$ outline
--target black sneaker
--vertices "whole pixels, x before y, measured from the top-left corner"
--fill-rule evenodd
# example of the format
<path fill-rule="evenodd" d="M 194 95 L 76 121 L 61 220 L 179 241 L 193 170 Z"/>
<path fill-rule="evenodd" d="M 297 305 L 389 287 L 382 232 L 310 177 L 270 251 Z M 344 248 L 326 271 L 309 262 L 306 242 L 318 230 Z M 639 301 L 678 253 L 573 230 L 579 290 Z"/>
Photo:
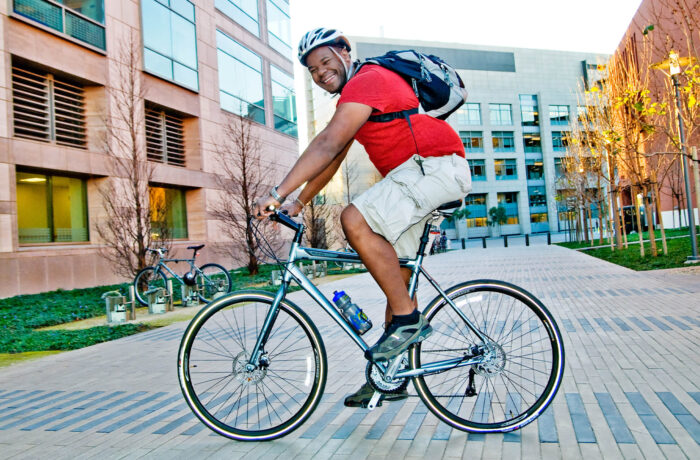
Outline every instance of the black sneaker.
<path fill-rule="evenodd" d="M 366 383 L 361 386 L 359 390 L 345 398 L 344 405 L 347 407 L 361 407 L 366 408 L 374 394 L 374 390 L 369 383 Z M 382 394 L 376 406 L 381 406 L 383 401 L 395 401 L 405 399 L 409 396 L 406 388 L 400 392 L 395 394 Z"/>
<path fill-rule="evenodd" d="M 420 313 L 417 323 L 405 325 L 397 325 L 392 321 L 378 342 L 365 352 L 365 358 L 373 362 L 382 361 L 389 361 L 407 350 L 412 343 L 420 342 L 432 334 L 432 328 L 426 318 Z"/>

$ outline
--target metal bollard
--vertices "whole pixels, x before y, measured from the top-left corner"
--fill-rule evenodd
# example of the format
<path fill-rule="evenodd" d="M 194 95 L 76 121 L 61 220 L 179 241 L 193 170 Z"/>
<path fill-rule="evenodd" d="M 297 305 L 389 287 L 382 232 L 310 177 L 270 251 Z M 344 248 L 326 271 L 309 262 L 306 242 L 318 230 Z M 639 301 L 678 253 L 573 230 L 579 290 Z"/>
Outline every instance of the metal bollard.
<path fill-rule="evenodd" d="M 529 240 L 529 234 L 526 234 L 525 237 L 526 246 L 529 246 L 530 245 Z"/>
<path fill-rule="evenodd" d="M 503 235 L 504 241 L 504 247 L 507 248 L 508 246 L 508 240 L 507 235 Z"/>
<path fill-rule="evenodd" d="M 551 245 L 551 234 L 549 231 L 547 234 L 547 244 L 550 245 Z"/>
<path fill-rule="evenodd" d="M 463 238 L 461 239 L 462 249 L 466 249 L 466 245 L 465 238 Z"/>
<path fill-rule="evenodd" d="M 486 241 L 486 237 L 482 237 L 482 245 L 484 249 L 487 247 Z"/>

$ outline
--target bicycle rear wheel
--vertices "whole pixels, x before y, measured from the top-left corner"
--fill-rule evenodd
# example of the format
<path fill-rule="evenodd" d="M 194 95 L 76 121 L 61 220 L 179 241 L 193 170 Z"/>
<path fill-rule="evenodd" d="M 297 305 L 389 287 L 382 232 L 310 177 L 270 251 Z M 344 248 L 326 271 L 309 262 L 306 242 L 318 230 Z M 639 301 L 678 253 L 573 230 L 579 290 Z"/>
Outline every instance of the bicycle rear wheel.
<path fill-rule="evenodd" d="M 199 267 L 196 278 L 196 281 L 200 299 L 205 302 L 209 302 L 214 299 L 226 294 L 230 292 L 232 283 L 229 272 L 222 266 L 214 263 L 210 263 Z"/>
<path fill-rule="evenodd" d="M 167 278 L 163 272 L 155 267 L 146 267 L 137 273 L 133 283 L 136 300 L 143 305 L 147 305 L 148 303 L 146 292 L 153 288 L 163 288 L 167 289 Z"/>
<path fill-rule="evenodd" d="M 300 426 L 311 414 L 320 400 L 325 386 L 327 368 L 325 348 L 318 331 L 306 314 L 289 301 L 283 299 L 263 349 L 263 354 L 255 366 L 248 366 L 251 351 L 254 346 L 273 300 L 269 293 L 250 291 L 239 291 L 215 300 L 201 310 L 185 331 L 178 354 L 178 375 L 181 388 L 188 404 L 196 416 L 208 427 L 220 435 L 240 441 L 265 441 L 282 437 Z"/>
<path fill-rule="evenodd" d="M 561 383 L 564 366 L 564 351 L 560 332 L 550 313 L 542 303 L 526 291 L 508 283 L 490 280 L 477 280 L 452 287 L 446 292 L 457 307 L 488 339 L 483 341 L 468 327 L 460 315 L 440 295 L 423 311 L 435 331 L 431 336 L 410 350 L 409 359 L 413 368 L 447 359 L 481 357 L 483 362 L 414 378 L 414 383 L 420 396 L 426 404 L 441 420 L 458 429 L 471 432 L 506 432 L 521 428 L 534 420 L 552 401 Z"/>

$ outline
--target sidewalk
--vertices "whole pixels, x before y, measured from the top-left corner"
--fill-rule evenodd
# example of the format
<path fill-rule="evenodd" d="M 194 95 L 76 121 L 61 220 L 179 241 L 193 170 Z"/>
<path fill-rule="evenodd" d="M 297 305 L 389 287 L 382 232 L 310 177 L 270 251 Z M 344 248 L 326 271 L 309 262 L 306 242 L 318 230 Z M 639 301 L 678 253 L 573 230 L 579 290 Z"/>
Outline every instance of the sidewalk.
<path fill-rule="evenodd" d="M 0 378 L 0 458 L 104 459 L 121 458 L 270 458 L 413 458 L 518 459 L 522 458 L 621 459 L 700 458 L 700 273 L 634 272 L 559 246 L 538 245 L 454 251 L 426 258 L 426 269 L 444 286 L 474 278 L 495 278 L 518 284 L 539 297 L 559 321 L 566 347 L 566 369 L 562 386 L 551 408 L 535 422 L 515 433 L 480 436 L 456 431 L 438 421 L 415 396 L 399 403 L 387 403 L 373 411 L 345 408 L 341 401 L 364 381 L 364 359 L 341 331 L 330 327 L 330 319 L 301 292 L 290 294 L 291 300 L 305 308 L 322 332 L 330 359 L 325 398 L 305 425 L 285 438 L 269 443 L 237 443 L 213 434 L 194 418 L 185 404 L 176 379 L 176 355 L 184 322 L 135 336 L 1 369 Z M 342 287 L 376 323 L 367 340 L 370 344 L 378 337 L 384 305 L 380 292 L 367 273 L 319 286 L 324 295 Z M 424 305 L 434 294 L 425 282 L 419 291 L 419 302 Z"/>

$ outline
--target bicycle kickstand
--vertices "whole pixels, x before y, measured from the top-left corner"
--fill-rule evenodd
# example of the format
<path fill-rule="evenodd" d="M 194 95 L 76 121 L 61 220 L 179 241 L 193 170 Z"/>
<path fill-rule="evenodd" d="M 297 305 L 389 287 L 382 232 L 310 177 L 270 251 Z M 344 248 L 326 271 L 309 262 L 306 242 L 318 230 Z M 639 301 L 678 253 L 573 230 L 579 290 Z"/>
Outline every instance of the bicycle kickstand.
<path fill-rule="evenodd" d="M 376 408 L 381 396 L 380 392 L 375 390 L 374 394 L 373 395 L 368 404 L 367 408 L 371 411 Z"/>

